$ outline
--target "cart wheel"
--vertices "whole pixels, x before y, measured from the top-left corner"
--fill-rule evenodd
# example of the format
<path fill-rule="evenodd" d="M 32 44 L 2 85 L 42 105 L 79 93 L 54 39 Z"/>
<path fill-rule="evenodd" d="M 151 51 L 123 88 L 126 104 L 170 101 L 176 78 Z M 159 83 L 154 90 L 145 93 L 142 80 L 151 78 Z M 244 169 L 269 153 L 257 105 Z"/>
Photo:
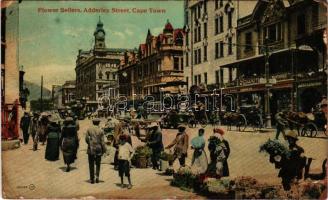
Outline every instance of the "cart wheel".
<path fill-rule="evenodd" d="M 237 130 L 242 132 L 245 131 L 245 130 L 247 126 L 247 121 L 245 116 L 243 115 L 245 114 L 240 114 L 238 119 L 237 126 Z"/>
<path fill-rule="evenodd" d="M 207 120 L 203 119 L 205 120 L 200 120 L 200 122 L 199 122 L 202 128 L 205 128 L 207 125 Z"/>
<path fill-rule="evenodd" d="M 310 122 L 306 124 L 305 124 L 303 129 L 302 130 L 302 135 L 309 137 L 316 137 L 317 135 L 318 129 L 316 125 L 314 123 Z"/>
<path fill-rule="evenodd" d="M 189 118 L 188 123 L 189 128 L 193 128 L 195 123 L 195 120 L 194 119 L 190 119 Z"/>

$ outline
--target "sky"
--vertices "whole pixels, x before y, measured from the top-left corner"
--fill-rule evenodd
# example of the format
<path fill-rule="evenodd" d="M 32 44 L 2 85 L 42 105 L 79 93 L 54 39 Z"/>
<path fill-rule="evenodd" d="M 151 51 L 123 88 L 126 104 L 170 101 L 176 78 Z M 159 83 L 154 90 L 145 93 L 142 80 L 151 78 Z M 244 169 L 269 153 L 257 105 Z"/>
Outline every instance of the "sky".
<path fill-rule="evenodd" d="M 101 20 L 104 24 L 104 28 L 106 32 L 106 46 L 110 48 L 126 48 L 131 49 L 139 46 L 140 43 L 145 43 L 148 27 L 154 35 L 159 34 L 163 29 L 168 18 L 174 28 L 182 28 L 184 23 L 183 10 L 183 1 L 159 1 L 155 2 L 145 1 L 126 1 L 122 2 L 114 1 L 86 1 L 82 2 L 78 1 L 24 1 L 20 4 L 19 37 L 19 64 L 24 66 L 25 73 L 25 80 L 39 84 L 42 74 L 44 79 L 44 86 L 50 89 L 55 84 L 62 84 L 67 80 L 75 80 L 75 62 L 79 49 L 89 50 L 93 47 L 94 39 L 93 34 L 100 16 Z M 131 13 L 89 13 L 83 12 L 85 8 L 100 8 L 112 10 L 112 8 L 129 8 Z M 82 9 L 81 13 L 72 12 L 70 13 L 64 13 L 60 12 L 61 8 L 66 8 Z M 155 8 L 165 10 L 165 13 L 150 13 L 149 8 Z M 48 9 L 59 9 L 58 12 L 38 12 L 39 8 Z M 148 13 L 133 13 L 132 8 L 146 9 Z"/>

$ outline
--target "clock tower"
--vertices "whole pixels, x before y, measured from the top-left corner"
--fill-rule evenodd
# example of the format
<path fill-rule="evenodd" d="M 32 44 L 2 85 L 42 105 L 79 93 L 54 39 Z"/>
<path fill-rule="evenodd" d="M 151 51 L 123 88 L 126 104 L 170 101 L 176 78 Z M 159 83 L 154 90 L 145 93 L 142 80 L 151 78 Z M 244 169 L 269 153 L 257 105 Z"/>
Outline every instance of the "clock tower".
<path fill-rule="evenodd" d="M 98 21 L 96 29 L 94 33 L 95 41 L 94 49 L 96 50 L 100 50 L 105 48 L 106 47 L 105 42 L 105 32 L 103 28 L 103 24 L 100 19 L 100 18 L 99 16 L 99 21 Z"/>

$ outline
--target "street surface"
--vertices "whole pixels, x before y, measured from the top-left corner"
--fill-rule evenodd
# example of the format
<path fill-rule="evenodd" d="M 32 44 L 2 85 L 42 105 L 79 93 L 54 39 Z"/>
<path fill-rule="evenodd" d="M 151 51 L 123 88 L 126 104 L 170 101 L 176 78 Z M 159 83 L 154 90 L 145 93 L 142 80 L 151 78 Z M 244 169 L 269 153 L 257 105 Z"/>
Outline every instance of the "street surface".
<path fill-rule="evenodd" d="M 79 138 L 80 136 L 80 146 L 76 162 L 72 165 L 73 169 L 69 173 L 65 172 L 65 166 L 61 155 L 59 160 L 53 163 L 44 159 L 45 150 L 45 146 L 39 145 L 39 150 L 35 152 L 32 149 L 32 144 L 31 137 L 28 145 L 23 145 L 19 149 L 2 152 L 3 178 L 3 198 L 83 198 L 91 197 L 102 198 L 170 198 L 202 198 L 191 192 L 187 192 L 174 187 L 170 186 L 170 181 L 173 177 L 161 175 L 159 171 L 156 171 L 150 168 L 144 169 L 131 168 L 131 175 L 133 187 L 131 190 L 118 188 L 120 180 L 118 174 L 109 163 L 103 163 L 101 167 L 100 178 L 100 184 L 90 184 L 86 150 L 87 146 L 84 140 L 85 131 L 87 127 L 92 124 L 90 120 L 79 121 L 80 125 Z M 279 184 L 280 180 L 277 176 L 278 172 L 270 162 L 268 155 L 259 152 L 259 146 L 269 138 L 274 138 L 275 134 L 274 129 L 263 132 L 240 132 L 232 131 L 226 132 L 225 137 L 230 142 L 231 153 L 228 161 L 229 165 L 231 178 L 238 176 L 252 176 L 263 182 Z M 311 167 L 311 172 L 321 172 L 321 166 L 322 162 L 327 155 L 328 140 L 323 138 L 309 138 L 301 137 L 298 142 L 305 150 L 305 155 L 314 158 Z M 173 140 L 178 130 L 170 129 L 163 130 L 163 140 L 165 147 Z M 187 128 L 186 132 L 190 135 L 190 140 L 197 135 L 197 129 L 193 129 Z M 213 126 L 208 125 L 206 128 L 205 137 L 208 138 L 212 133 Z M 133 147 L 143 144 L 135 137 L 133 137 Z M 189 148 L 187 165 L 190 165 L 192 152 Z M 173 167 L 178 168 L 178 160 Z"/>

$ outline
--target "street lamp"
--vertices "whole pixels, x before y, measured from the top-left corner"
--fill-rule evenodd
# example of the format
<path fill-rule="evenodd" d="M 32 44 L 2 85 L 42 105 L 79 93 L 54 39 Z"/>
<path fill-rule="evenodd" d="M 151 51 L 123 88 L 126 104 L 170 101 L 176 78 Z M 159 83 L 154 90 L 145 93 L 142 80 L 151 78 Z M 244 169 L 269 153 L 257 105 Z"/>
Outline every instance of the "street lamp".
<path fill-rule="evenodd" d="M 271 128 L 271 121 L 270 104 L 270 88 L 272 87 L 272 83 L 270 83 L 269 68 L 269 56 L 270 58 L 268 43 L 269 38 L 266 38 L 265 41 L 265 61 L 265 76 L 266 82 L 265 86 L 266 90 L 265 99 L 265 108 L 266 124 L 266 128 Z"/>

